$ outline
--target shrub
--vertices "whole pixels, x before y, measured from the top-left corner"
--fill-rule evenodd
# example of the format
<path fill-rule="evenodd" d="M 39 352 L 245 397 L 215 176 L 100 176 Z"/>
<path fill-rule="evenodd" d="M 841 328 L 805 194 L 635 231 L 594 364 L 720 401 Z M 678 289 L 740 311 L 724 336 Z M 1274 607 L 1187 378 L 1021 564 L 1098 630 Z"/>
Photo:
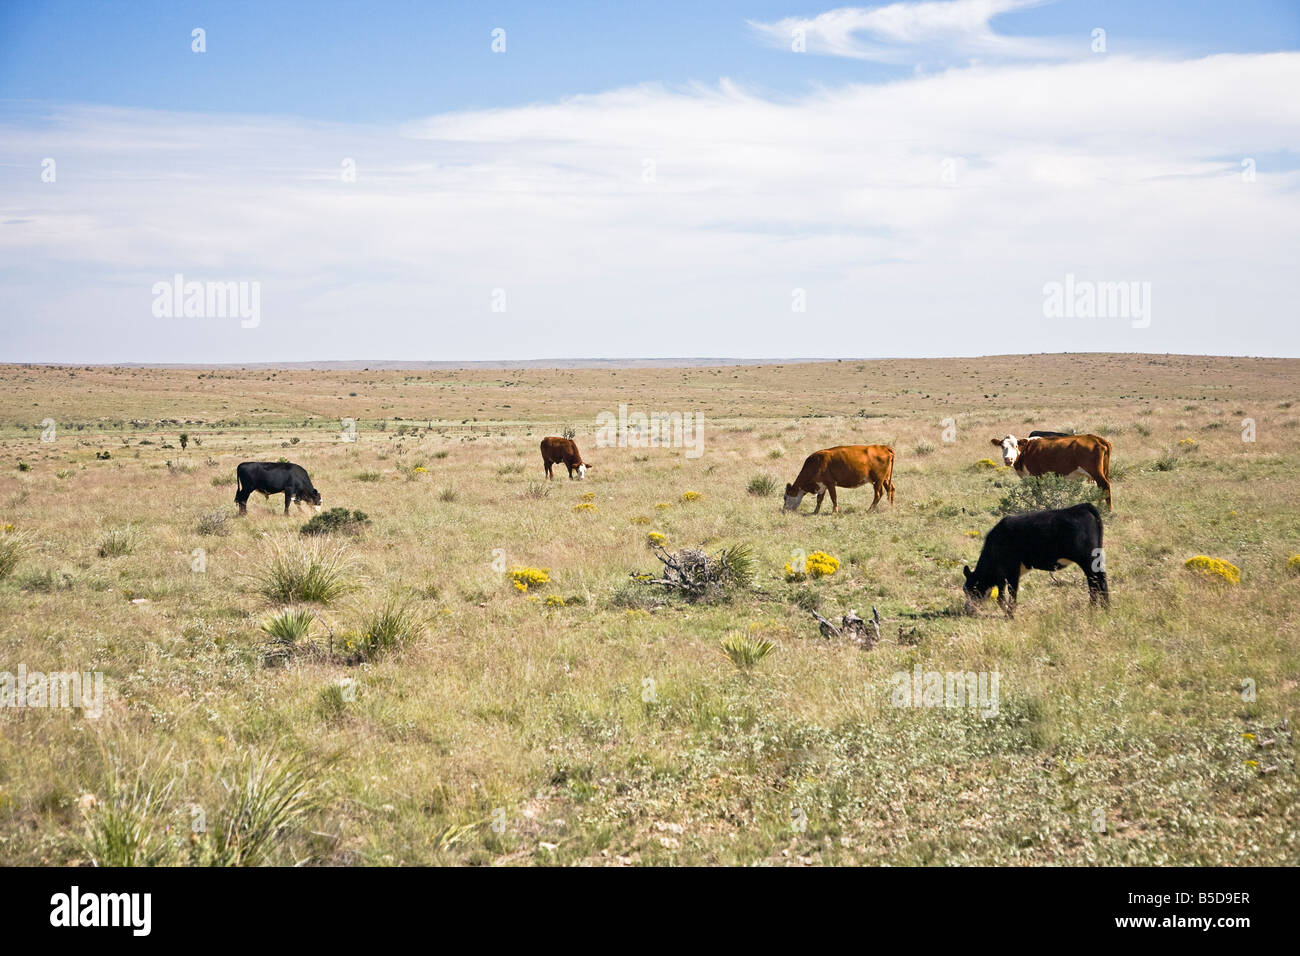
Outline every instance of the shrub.
<path fill-rule="evenodd" d="M 747 492 L 751 495 L 758 497 L 767 497 L 772 495 L 781 487 L 778 479 L 768 474 L 758 474 L 751 478 L 747 486 Z"/>
<path fill-rule="evenodd" d="M 229 519 L 229 511 L 217 510 L 200 515 L 196 529 L 198 534 L 208 536 L 224 536 L 230 534 Z"/>
<path fill-rule="evenodd" d="M 508 570 L 508 575 L 512 581 L 514 587 L 521 592 L 526 592 L 530 587 L 538 588 L 550 582 L 549 568 L 514 567 Z"/>
<path fill-rule="evenodd" d="M 1062 508 L 1085 502 L 1096 504 L 1104 500 L 1104 494 L 1098 486 L 1054 474 L 1024 478 L 1003 497 L 996 506 L 995 514 L 1008 515 L 1050 509 Z"/>
<path fill-rule="evenodd" d="M 657 532 L 650 532 L 647 536 L 647 546 L 661 546 L 665 544 L 667 539 L 663 533 Z"/>
<path fill-rule="evenodd" d="M 370 523 L 370 519 L 363 511 L 340 508 L 330 509 L 314 516 L 299 529 L 302 535 L 315 535 L 338 534 L 355 535 L 361 532 Z"/>
<path fill-rule="evenodd" d="M 1300 554 L 1297 554 L 1290 557 L 1287 563 L 1287 568 L 1293 573 L 1300 574 Z"/>
<path fill-rule="evenodd" d="M 1134 427 L 1138 434 L 1142 437 L 1149 437 L 1152 433 L 1152 429 L 1147 425 L 1143 423 L 1136 423 Z"/>
<path fill-rule="evenodd" d="M 525 465 L 521 462 L 515 462 L 513 463 L 505 463 L 498 466 L 496 470 L 497 474 L 502 476 L 514 474 L 521 474 L 525 469 Z"/>
<path fill-rule="evenodd" d="M 972 467 L 977 470 L 989 470 L 996 469 L 999 465 L 992 459 L 986 457 L 975 462 Z"/>
<path fill-rule="evenodd" d="M 688 503 L 700 500 L 702 496 L 699 492 L 687 490 L 680 497 L 680 501 L 683 503 Z"/>
<path fill-rule="evenodd" d="M 913 454 L 918 457 L 924 457 L 934 452 L 935 446 L 928 442 L 919 442 L 913 449 Z"/>
<path fill-rule="evenodd" d="M 555 607 L 562 608 L 566 606 L 566 601 L 561 595 L 550 595 L 545 599 L 544 606 L 547 607 Z"/>
<path fill-rule="evenodd" d="M 1219 579 L 1235 586 L 1240 583 L 1240 569 L 1225 560 L 1214 558 L 1204 555 L 1198 555 L 1187 560 L 1183 566 L 1189 570 L 1211 579 Z"/>
<path fill-rule="evenodd" d="M 304 818 L 322 807 L 321 765 L 302 755 L 279 758 L 268 752 L 259 756 L 250 752 L 243 760 L 235 780 L 221 780 L 227 795 L 218 823 L 206 837 L 191 844 L 191 861 L 199 865 L 226 866 L 256 865 L 270 862 L 275 846 Z"/>
<path fill-rule="evenodd" d="M 98 547 L 99 556 L 107 558 L 129 555 L 135 550 L 139 543 L 141 537 L 139 531 L 132 525 L 113 527 L 106 530 L 101 537 Z"/>
<path fill-rule="evenodd" d="M 368 483 L 379 482 L 382 478 L 381 472 L 372 470 L 361 471 L 357 476 L 357 480 L 361 482 Z"/>
<path fill-rule="evenodd" d="M 311 611 L 286 608 L 278 614 L 265 621 L 262 625 L 262 630 L 277 642 L 294 646 L 299 640 L 308 636 L 314 615 Z"/>
<path fill-rule="evenodd" d="M 284 603 L 302 601 L 327 603 L 352 589 L 353 585 L 348 580 L 350 565 L 345 546 L 330 547 L 314 541 L 306 542 L 289 538 L 281 540 L 269 538 L 264 554 L 259 562 L 260 570 L 253 575 L 262 594 L 270 600 Z"/>
<path fill-rule="evenodd" d="M 111 460 L 111 453 L 106 450 L 101 451 L 97 451 L 95 455 L 96 460 Z"/>
<path fill-rule="evenodd" d="M 533 480 L 529 482 L 524 494 L 525 497 L 538 500 L 543 499 L 549 496 L 551 489 L 549 485 L 545 482 Z"/>
<path fill-rule="evenodd" d="M 796 568 L 790 563 L 785 564 L 786 580 L 791 581 L 800 581 L 810 578 L 814 579 L 832 575 L 839 569 L 839 559 L 823 551 L 815 551 L 805 557 L 804 568 Z"/>
<path fill-rule="evenodd" d="M 441 502 L 452 503 L 456 501 L 458 497 L 457 492 L 452 488 L 448 487 L 441 490 L 438 497 Z"/>
<path fill-rule="evenodd" d="M 578 513 L 585 512 L 596 512 L 598 509 L 597 505 L 592 502 L 581 502 L 573 507 L 573 511 Z"/>
<path fill-rule="evenodd" d="M 774 447 L 768 453 L 768 457 L 774 460 L 782 458 L 785 453 L 784 449 L 780 447 Z"/>
<path fill-rule="evenodd" d="M 728 659 L 738 668 L 749 669 L 768 656 L 775 647 L 774 641 L 763 638 L 756 638 L 737 633 L 730 635 L 722 640 L 721 647 Z"/>
<path fill-rule="evenodd" d="M 149 757 L 139 766 L 128 780 L 117 761 L 113 761 L 104 781 L 106 795 L 102 801 L 88 793 L 80 801 L 86 832 L 82 848 L 96 866 L 158 866 L 168 861 L 174 848 L 167 835 L 167 803 L 176 779 L 165 780 L 163 774 L 168 761 L 164 758 L 151 767 L 154 761 Z"/>
<path fill-rule="evenodd" d="M 634 580 L 644 584 L 651 584 L 664 588 L 666 592 L 692 601 L 726 599 L 736 590 L 749 587 L 752 582 L 754 564 L 751 548 L 742 544 L 710 555 L 699 549 L 685 548 L 670 554 L 660 545 L 649 545 L 663 566 L 662 577 L 657 579 L 650 575 L 634 575 Z"/>

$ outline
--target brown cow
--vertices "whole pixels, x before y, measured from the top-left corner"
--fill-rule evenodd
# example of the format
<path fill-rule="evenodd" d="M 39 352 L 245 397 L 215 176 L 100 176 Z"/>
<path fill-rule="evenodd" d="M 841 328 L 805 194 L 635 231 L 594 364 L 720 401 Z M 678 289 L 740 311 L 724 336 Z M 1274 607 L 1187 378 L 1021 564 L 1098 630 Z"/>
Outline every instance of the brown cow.
<path fill-rule="evenodd" d="M 991 443 L 1001 448 L 1004 465 L 1015 468 L 1016 473 L 1022 478 L 1050 473 L 1075 478 L 1089 477 L 1104 490 L 1108 508 L 1113 508 L 1109 472 L 1112 445 L 1107 439 L 1094 435 L 1086 434 L 1063 437 L 1038 437 L 1017 440 L 1014 436 L 1008 435 L 1002 439 L 993 438 Z"/>
<path fill-rule="evenodd" d="M 575 470 L 579 480 L 583 479 L 587 471 L 594 467 L 583 461 L 575 442 L 571 439 L 551 436 L 542 439 L 540 446 L 544 464 L 545 475 L 549 479 L 553 478 L 552 468 L 555 463 L 563 463 L 567 468 L 570 480 L 574 479 Z"/>
<path fill-rule="evenodd" d="M 876 493 L 869 511 L 875 509 L 882 496 L 887 493 L 890 505 L 894 503 L 894 486 L 892 482 L 894 451 L 887 445 L 850 445 L 835 447 L 815 452 L 807 458 L 796 480 L 785 488 L 784 511 L 796 511 L 804 496 L 811 493 L 818 494 L 814 514 L 819 513 L 825 494 L 829 492 L 834 514 L 838 511 L 836 487 L 857 488 L 870 480 Z"/>

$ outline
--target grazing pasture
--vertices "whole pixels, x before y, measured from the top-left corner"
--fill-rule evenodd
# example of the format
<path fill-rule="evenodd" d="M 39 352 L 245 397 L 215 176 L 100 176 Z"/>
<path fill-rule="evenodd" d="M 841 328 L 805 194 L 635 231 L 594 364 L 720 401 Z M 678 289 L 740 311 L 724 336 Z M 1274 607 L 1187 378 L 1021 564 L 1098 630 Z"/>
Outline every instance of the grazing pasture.
<path fill-rule="evenodd" d="M 1129 355 L 1052 355 L 962 360 L 895 360 L 705 368 L 366 370 L 0 367 L 0 672 L 103 672 L 103 715 L 46 707 L 0 707 L 0 860 L 11 863 L 624 864 L 1262 864 L 1300 861 L 1300 804 L 1293 735 L 1300 688 L 1300 395 L 1300 361 Z M 1091 610 L 1079 569 L 1025 575 L 1014 621 L 992 606 L 963 615 L 962 565 L 976 563 L 984 535 L 1024 492 L 1019 478 L 990 457 L 989 437 L 1038 429 L 1098 434 L 1112 441 L 1116 511 L 1102 509 L 1111 610 Z M 812 450 L 873 442 L 894 447 L 896 501 L 869 514 L 871 486 L 841 491 L 838 514 L 782 513 L 782 490 Z M 621 406 L 703 415 L 702 455 L 679 448 L 598 447 L 595 421 Z M 255 495 L 237 517 L 235 465 L 284 458 L 305 467 L 333 517 L 300 535 L 309 515 Z M 691 547 L 710 555 L 744 555 L 715 598 L 691 601 L 643 579 L 662 575 L 660 555 Z M 899 700 L 900 675 L 950 675 L 997 690 L 996 707 L 934 706 L 920 693 Z M 591 470 L 584 481 L 545 481 L 538 442 L 571 429 Z M 874 647 L 822 635 L 812 612 L 834 622 L 853 610 L 870 625 L 874 606 L 882 622 Z M 1096 500 L 1087 481 L 1052 494 Z"/>

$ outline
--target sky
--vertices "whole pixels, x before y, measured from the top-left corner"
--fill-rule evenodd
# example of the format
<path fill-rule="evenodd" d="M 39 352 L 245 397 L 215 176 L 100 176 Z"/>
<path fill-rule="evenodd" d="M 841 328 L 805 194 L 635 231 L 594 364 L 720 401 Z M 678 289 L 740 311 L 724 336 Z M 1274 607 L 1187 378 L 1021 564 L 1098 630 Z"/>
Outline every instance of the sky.
<path fill-rule="evenodd" d="M 4 2 L 0 8 L 0 362 L 218 363 L 384 359 L 443 361 L 595 357 L 919 357 L 1077 351 L 1300 356 L 1300 1 L 1138 2 L 943 0 L 837 7 L 827 3 L 336 3 Z"/>

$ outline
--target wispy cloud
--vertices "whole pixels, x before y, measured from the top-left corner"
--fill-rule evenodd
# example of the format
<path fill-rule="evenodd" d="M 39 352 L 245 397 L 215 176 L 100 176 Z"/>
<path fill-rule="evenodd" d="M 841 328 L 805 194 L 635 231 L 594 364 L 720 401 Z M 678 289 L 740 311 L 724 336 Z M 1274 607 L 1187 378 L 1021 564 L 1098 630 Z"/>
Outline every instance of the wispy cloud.
<path fill-rule="evenodd" d="M 800 43 L 808 53 L 851 58 L 890 64 L 979 59 L 1019 60 L 1057 58 L 1086 52 L 1084 45 L 1056 39 L 1013 36 L 997 33 L 991 23 L 995 16 L 1042 4 L 1047 0 L 934 0 L 930 2 L 901 2 L 875 7 L 841 7 L 813 17 L 790 17 L 772 22 L 749 21 L 750 26 L 769 43 L 791 49 Z"/>
<path fill-rule="evenodd" d="M 445 113 L 395 127 L 330 125 L 287 119 L 80 108 L 0 122 L 0 269 L 5 278 L 3 359 L 228 360 L 386 356 L 482 358 L 573 355 L 919 355 L 1088 349 L 1298 354 L 1293 253 L 1300 240 L 1300 171 L 1266 159 L 1300 151 L 1300 101 L 1283 93 L 1300 87 L 1300 53 L 1167 60 L 1100 58 L 1071 62 L 990 65 L 776 99 L 731 83 L 681 88 L 648 85 L 515 108 Z M 1044 319 L 1041 289 L 1066 274 L 1153 282 L 1152 327 Z M 261 326 L 153 319 L 150 285 L 177 272 L 200 279 L 262 282 Z M 58 182 L 40 182 L 41 157 L 58 159 Z M 794 288 L 806 290 L 807 313 L 790 312 Z M 495 289 L 506 290 L 508 312 L 490 311 Z M 1243 181 L 1241 162 L 1257 159 L 1256 181 Z M 356 160 L 356 182 L 339 175 L 345 158 Z"/>

